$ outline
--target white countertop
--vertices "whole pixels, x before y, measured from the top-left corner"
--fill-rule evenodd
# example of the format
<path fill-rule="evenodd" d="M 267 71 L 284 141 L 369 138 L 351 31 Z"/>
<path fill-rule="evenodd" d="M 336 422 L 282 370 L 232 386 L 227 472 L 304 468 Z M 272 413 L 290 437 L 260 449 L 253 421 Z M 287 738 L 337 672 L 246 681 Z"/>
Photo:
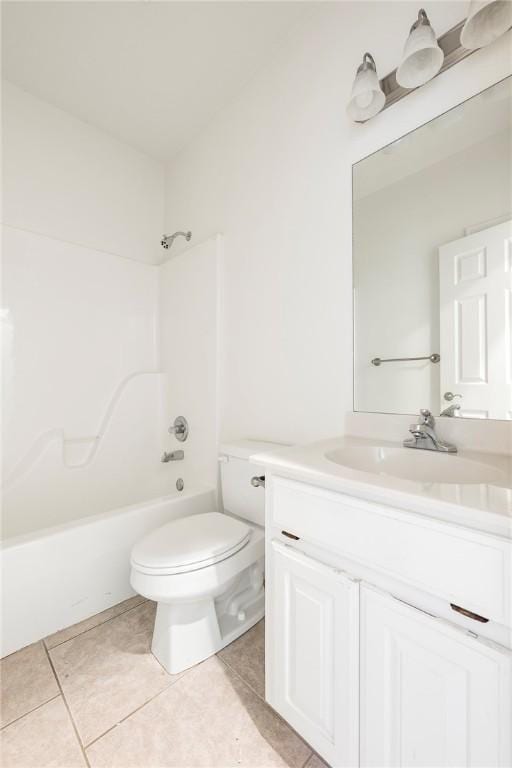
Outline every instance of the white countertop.
<path fill-rule="evenodd" d="M 396 449 L 401 447 L 399 443 L 370 440 L 358 437 L 346 436 L 254 455 L 251 460 L 266 467 L 268 471 L 285 477 L 292 478 L 398 508 L 505 537 L 512 538 L 512 457 L 464 450 L 456 454 L 443 454 L 441 458 L 447 462 L 453 461 L 455 456 L 482 463 L 500 470 L 504 479 L 497 484 L 429 482 L 407 480 L 385 474 L 359 470 L 338 464 L 326 458 L 326 453 L 342 449 L 346 451 L 363 447 L 382 446 Z M 418 454 L 428 453 L 417 449 L 402 448 L 406 451 L 416 450 Z"/>

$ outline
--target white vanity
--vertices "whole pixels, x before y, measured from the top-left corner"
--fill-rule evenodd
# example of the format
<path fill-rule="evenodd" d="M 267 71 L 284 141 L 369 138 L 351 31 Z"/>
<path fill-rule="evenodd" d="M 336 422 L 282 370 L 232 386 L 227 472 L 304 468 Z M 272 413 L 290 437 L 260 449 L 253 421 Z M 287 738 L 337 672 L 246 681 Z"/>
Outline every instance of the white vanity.
<path fill-rule="evenodd" d="M 512 694 L 511 521 L 512 500 L 510 459 L 463 453 L 447 455 L 348 437 L 285 450 L 257 458 L 266 468 L 266 699 L 331 766 L 487 766 L 511 765 Z"/>

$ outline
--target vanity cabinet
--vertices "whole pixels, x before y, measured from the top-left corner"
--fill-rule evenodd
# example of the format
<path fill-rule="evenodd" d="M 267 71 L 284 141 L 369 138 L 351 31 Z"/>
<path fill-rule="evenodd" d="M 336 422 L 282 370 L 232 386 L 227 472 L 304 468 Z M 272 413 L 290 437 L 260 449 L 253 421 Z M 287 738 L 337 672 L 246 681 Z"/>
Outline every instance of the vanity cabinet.
<path fill-rule="evenodd" d="M 267 690 L 267 697 L 274 708 L 332 765 L 353 765 L 357 764 L 358 680 L 358 644 L 359 622 L 358 615 L 359 583 L 336 569 L 319 562 L 277 542 L 272 542 L 272 572 L 270 578 L 271 588 L 269 596 L 271 615 L 280 619 L 273 622 L 267 662 L 269 666 L 271 683 Z"/>
<path fill-rule="evenodd" d="M 377 505 L 286 478 L 267 476 L 266 695 L 269 702 L 330 766 L 360 766 L 365 768 L 495 766 L 511 766 L 512 650 L 480 634 L 490 626 L 487 616 L 500 618 L 505 639 L 510 628 L 509 585 L 510 541 L 417 516 Z M 452 604 L 478 606 L 483 614 L 472 620 L 453 610 Z M 469 553 L 479 570 L 471 575 Z M 407 526 L 396 542 L 397 525 Z M 449 548 L 455 555 L 450 569 Z M 439 542 L 437 561 L 434 545 Z"/>

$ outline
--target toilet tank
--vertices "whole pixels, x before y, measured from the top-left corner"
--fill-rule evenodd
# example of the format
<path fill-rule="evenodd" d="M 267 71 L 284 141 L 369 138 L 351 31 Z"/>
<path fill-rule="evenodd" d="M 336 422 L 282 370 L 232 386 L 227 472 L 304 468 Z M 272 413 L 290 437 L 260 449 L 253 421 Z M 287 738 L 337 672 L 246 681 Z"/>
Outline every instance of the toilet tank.
<path fill-rule="evenodd" d="M 264 527 L 265 521 L 265 491 L 263 487 L 255 487 L 251 485 L 251 478 L 256 475 L 264 475 L 264 466 L 251 462 L 250 457 L 259 453 L 275 451 L 285 446 L 279 443 L 250 440 L 241 440 L 221 445 L 219 458 L 221 474 L 221 491 L 224 511 Z"/>

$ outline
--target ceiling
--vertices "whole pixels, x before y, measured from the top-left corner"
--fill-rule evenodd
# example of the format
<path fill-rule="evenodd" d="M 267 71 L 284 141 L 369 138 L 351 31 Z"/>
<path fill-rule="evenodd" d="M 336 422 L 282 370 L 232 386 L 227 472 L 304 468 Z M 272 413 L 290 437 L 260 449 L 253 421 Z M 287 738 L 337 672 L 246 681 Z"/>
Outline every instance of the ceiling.
<path fill-rule="evenodd" d="M 3 76 L 18 86 L 156 158 L 169 159 L 199 131 L 215 113 L 240 93 L 245 85 L 277 51 L 292 27 L 305 21 L 317 2 L 135 2 L 119 0 L 111 2 L 38 2 L 2 2 L 2 44 Z"/>

